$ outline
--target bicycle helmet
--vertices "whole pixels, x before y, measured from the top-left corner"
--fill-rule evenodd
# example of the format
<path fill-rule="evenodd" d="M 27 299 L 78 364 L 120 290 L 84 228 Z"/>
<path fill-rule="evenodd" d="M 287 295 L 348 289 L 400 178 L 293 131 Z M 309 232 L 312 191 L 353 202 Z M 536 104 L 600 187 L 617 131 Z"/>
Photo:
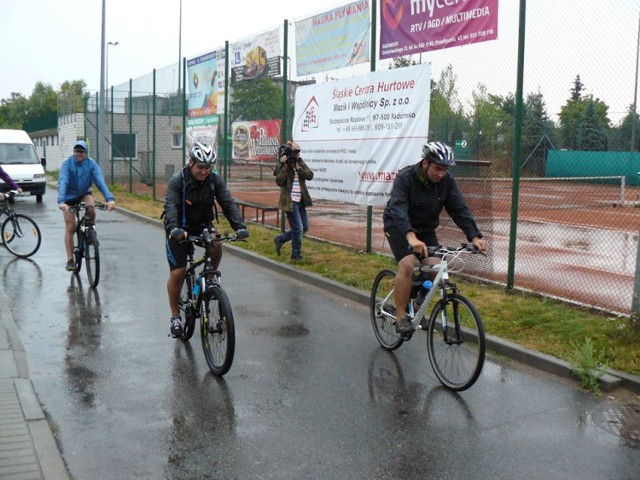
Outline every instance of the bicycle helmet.
<path fill-rule="evenodd" d="M 189 157 L 197 163 L 201 165 L 207 166 L 211 166 L 215 165 L 216 161 L 216 155 L 211 146 L 199 142 L 195 142 L 192 146 L 189 152 Z"/>
<path fill-rule="evenodd" d="M 422 158 L 427 159 L 430 164 L 431 162 L 448 167 L 455 165 L 454 154 L 452 148 L 445 144 L 440 142 L 430 142 L 423 146 L 422 153 Z"/>

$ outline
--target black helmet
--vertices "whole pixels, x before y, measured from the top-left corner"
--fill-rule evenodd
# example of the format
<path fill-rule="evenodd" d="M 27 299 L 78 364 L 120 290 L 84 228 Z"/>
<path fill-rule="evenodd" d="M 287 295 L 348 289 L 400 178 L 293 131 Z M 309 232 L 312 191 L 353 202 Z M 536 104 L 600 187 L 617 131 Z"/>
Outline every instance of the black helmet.
<path fill-rule="evenodd" d="M 449 167 L 455 165 L 453 150 L 446 144 L 439 142 L 430 142 L 423 146 L 422 153 L 422 158 L 426 159 L 430 162 Z"/>
<path fill-rule="evenodd" d="M 189 152 L 189 157 L 197 163 L 201 165 L 207 166 L 211 166 L 215 165 L 216 161 L 216 155 L 211 146 L 199 142 L 195 142 L 192 146 Z"/>

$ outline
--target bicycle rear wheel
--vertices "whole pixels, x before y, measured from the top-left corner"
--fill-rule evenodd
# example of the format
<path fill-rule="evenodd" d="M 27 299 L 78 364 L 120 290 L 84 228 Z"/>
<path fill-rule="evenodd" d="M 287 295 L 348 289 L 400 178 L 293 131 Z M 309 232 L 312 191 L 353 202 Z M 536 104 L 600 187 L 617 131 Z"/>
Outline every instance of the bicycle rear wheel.
<path fill-rule="evenodd" d="M 202 302 L 201 319 L 201 337 L 203 350 L 207 363 L 213 374 L 221 376 L 227 373 L 231 367 L 235 351 L 235 326 L 230 301 L 221 286 L 217 285 L 210 288 Z"/>
<path fill-rule="evenodd" d="M 427 329 L 427 348 L 430 362 L 435 374 L 442 384 L 451 390 L 460 391 L 467 389 L 473 385 L 480 375 L 485 360 L 486 346 L 484 329 L 480 316 L 472 303 L 465 297 L 459 294 L 450 294 L 446 300 L 441 300 L 435 305 L 430 317 Z"/>
<path fill-rule="evenodd" d="M 21 258 L 26 258 L 36 253 L 40 247 L 42 238 L 40 230 L 37 224 L 28 216 L 21 214 L 13 214 L 4 221 L 1 228 L 1 233 L 4 244 L 11 253 Z"/>
<path fill-rule="evenodd" d="M 99 244 L 96 232 L 92 229 L 86 233 L 84 253 L 85 257 L 86 269 L 87 276 L 91 287 L 97 287 L 100 279 L 100 265 Z"/>
<path fill-rule="evenodd" d="M 393 285 L 396 273 L 391 270 L 386 269 L 379 272 L 373 284 L 370 297 L 370 315 L 373 328 L 376 338 L 383 348 L 390 350 L 394 350 L 401 346 L 403 342 L 402 336 L 396 332 L 394 322 L 396 315 L 396 308 L 393 293 Z"/>
<path fill-rule="evenodd" d="M 195 314 L 193 302 L 196 301 L 192 297 L 194 279 L 192 274 L 187 274 L 184 279 L 182 285 L 179 300 L 179 308 L 182 313 L 183 311 L 185 323 L 183 336 L 180 338 L 184 341 L 190 340 L 195 330 Z"/>

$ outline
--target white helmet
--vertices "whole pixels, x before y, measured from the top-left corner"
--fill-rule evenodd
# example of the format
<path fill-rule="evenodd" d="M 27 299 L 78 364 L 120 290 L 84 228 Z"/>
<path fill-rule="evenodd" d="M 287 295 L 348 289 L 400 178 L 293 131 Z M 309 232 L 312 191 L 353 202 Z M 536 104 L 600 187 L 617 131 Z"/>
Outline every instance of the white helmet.
<path fill-rule="evenodd" d="M 195 142 L 192 146 L 189 152 L 189 157 L 197 163 L 201 165 L 207 166 L 211 166 L 215 165 L 216 161 L 216 155 L 212 147 L 206 144 L 198 142 Z"/>
<path fill-rule="evenodd" d="M 452 148 L 445 144 L 440 142 L 430 142 L 423 146 L 422 153 L 422 158 L 426 159 L 430 162 L 449 167 L 455 165 L 454 154 Z"/>

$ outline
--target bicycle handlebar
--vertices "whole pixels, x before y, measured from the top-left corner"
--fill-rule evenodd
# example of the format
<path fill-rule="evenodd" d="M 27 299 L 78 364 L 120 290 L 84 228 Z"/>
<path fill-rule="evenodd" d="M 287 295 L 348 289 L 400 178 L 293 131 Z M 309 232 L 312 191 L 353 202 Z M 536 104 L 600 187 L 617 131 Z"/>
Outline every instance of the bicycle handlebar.
<path fill-rule="evenodd" d="M 15 196 L 23 196 L 24 194 L 25 193 L 17 190 L 10 190 L 6 192 L 4 192 L 4 196 L 9 199 Z"/>
<path fill-rule="evenodd" d="M 430 255 L 434 255 L 436 256 L 443 257 L 447 255 L 455 254 L 456 258 L 461 252 L 466 252 L 474 254 L 479 254 L 486 256 L 485 252 L 479 250 L 473 243 L 469 242 L 464 242 L 457 246 L 445 246 L 441 245 L 435 246 L 428 246 L 427 249 Z M 413 252 L 416 257 L 421 261 L 426 257 L 422 254 Z"/>
<path fill-rule="evenodd" d="M 200 236 L 194 235 L 190 235 L 185 239 L 181 242 L 190 242 L 202 247 L 210 245 L 215 242 L 219 242 L 228 241 L 232 242 L 235 241 L 245 241 L 247 240 L 238 238 L 237 234 L 228 234 L 230 233 L 221 234 L 216 231 L 210 232 L 208 228 L 205 228 Z"/>
<path fill-rule="evenodd" d="M 97 201 L 93 203 L 95 204 L 94 205 L 90 205 L 84 202 L 81 202 L 75 205 L 69 206 L 69 211 L 74 212 L 78 212 L 82 210 L 83 209 L 95 208 L 101 210 L 106 210 L 108 209 L 108 205 L 109 204 Z"/>

